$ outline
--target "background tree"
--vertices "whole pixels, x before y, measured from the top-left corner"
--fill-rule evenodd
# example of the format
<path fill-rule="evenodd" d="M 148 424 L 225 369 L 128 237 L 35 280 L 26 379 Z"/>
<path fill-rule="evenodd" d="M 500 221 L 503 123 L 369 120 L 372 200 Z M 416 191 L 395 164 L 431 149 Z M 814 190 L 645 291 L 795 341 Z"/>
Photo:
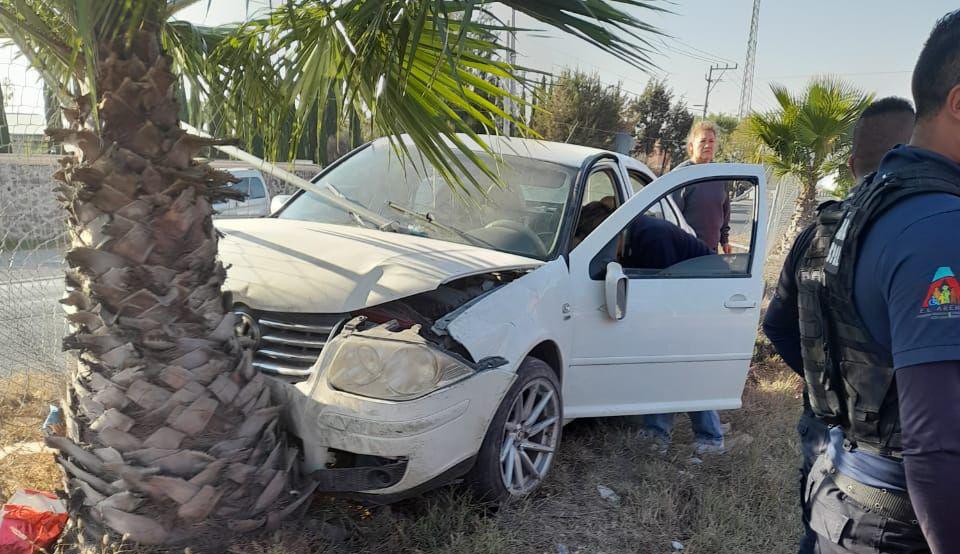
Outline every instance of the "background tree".
<path fill-rule="evenodd" d="M 732 136 L 741 121 L 735 116 L 722 113 L 713 113 L 708 115 L 707 119 L 715 124 L 717 131 L 717 149 L 715 157 L 715 161 L 728 161 L 727 153 L 729 144 L 731 143 Z M 741 161 L 739 160 L 729 160 L 732 161 Z M 702 119 L 698 117 L 697 120 Z"/>
<path fill-rule="evenodd" d="M 799 95 L 794 95 L 781 85 L 770 85 L 780 107 L 769 112 L 752 114 L 748 120 L 748 133 L 764 144 L 762 159 L 778 176 L 795 176 L 800 185 L 795 214 L 783 243 L 788 245 L 798 231 L 807 225 L 812 219 L 816 205 L 816 186 L 819 181 L 845 164 L 850 152 L 850 132 L 860 114 L 872 100 L 872 94 L 866 94 L 852 86 L 837 79 L 821 78 L 813 80 Z"/>
<path fill-rule="evenodd" d="M 650 80 L 641 95 L 627 105 L 625 118 L 629 126 L 636 131 L 637 143 L 636 150 L 639 156 L 652 166 L 653 170 L 662 173 L 669 170 L 673 165 L 686 158 L 686 137 L 695 118 L 689 112 L 684 101 L 674 102 L 672 90 L 667 87 L 664 81 Z"/>
<path fill-rule="evenodd" d="M 616 133 L 626 128 L 621 115 L 625 99 L 620 87 L 604 84 L 596 73 L 591 74 L 565 69 L 548 85 L 533 114 L 531 124 L 531 129 L 546 140 L 609 149 L 613 147 Z"/>
<path fill-rule="evenodd" d="M 747 118 L 736 122 L 735 127 L 728 131 L 729 127 L 717 123 L 723 134 L 719 141 L 719 146 L 715 161 L 731 163 L 762 163 L 764 145 L 755 135 L 750 132 L 750 124 Z"/>
<path fill-rule="evenodd" d="M 72 520 L 85 522 L 81 535 L 94 544 L 104 532 L 127 534 L 133 541 L 160 544 L 227 540 L 230 534 L 273 526 L 309 499 L 313 484 L 298 477 L 295 450 L 284 443 L 283 427 L 265 382 L 238 341 L 221 290 L 226 272 L 217 259 L 217 235 L 212 223 L 212 203 L 234 195 L 225 185 L 232 177 L 193 159 L 199 149 L 216 142 L 186 134 L 180 127 L 178 73 L 191 75 L 201 98 L 220 98 L 224 129 L 241 130 L 244 140 L 261 139 L 266 153 L 295 149 L 310 111 L 334 101 L 336 121 L 368 117 L 376 131 L 390 135 L 403 155 L 399 134 L 407 131 L 427 160 L 449 175 L 464 163 L 454 153 L 469 150 L 455 132 L 473 133 L 456 109 L 487 120 L 497 108 L 461 85 L 465 82 L 502 98 L 506 91 L 482 83 L 469 70 L 479 66 L 511 79 L 513 67 L 480 59 L 472 52 L 497 46 L 468 37 L 473 14 L 484 10 L 485 2 L 318 0 L 286 3 L 266 17 L 231 31 L 226 40 L 219 31 L 171 24 L 170 17 L 194 0 L 0 0 L 0 26 L 60 98 L 68 127 L 47 132 L 70 152 L 55 175 L 58 197 L 66 209 L 73 246 L 67 254 L 71 333 L 63 344 L 80 355 L 63 403 L 67 435 L 48 438 L 65 473 Z M 565 5 L 503 1 L 541 22 L 578 36 L 640 67 L 647 63 L 643 37 L 652 28 L 603 0 L 586 0 Z M 289 146 L 276 142 L 287 135 L 295 138 Z M 645 3 L 625 0 L 618 3 L 643 7 Z"/>

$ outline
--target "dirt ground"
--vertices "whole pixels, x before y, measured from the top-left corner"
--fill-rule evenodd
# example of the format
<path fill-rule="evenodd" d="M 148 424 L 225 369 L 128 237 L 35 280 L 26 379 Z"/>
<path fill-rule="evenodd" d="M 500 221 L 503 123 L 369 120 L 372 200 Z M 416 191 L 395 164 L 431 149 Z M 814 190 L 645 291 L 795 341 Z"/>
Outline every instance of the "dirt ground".
<path fill-rule="evenodd" d="M 576 553 L 670 553 L 673 540 L 683 544 L 685 554 L 762 554 L 794 551 L 799 531 L 796 480 L 799 448 L 794 426 L 800 411 L 799 380 L 762 346 L 748 379 L 741 410 L 720 413 L 723 420 L 732 424 L 730 439 L 742 444 L 727 454 L 692 461 L 691 437 L 687 417 L 680 416 L 674 443 L 666 455 L 656 454 L 637 441 L 638 418 L 617 418 L 575 421 L 565 428 L 562 448 L 547 483 L 531 498 L 492 510 L 480 507 L 457 486 L 443 488 L 424 497 L 385 507 L 367 507 L 322 497 L 316 499 L 304 520 L 289 523 L 276 532 L 239 538 L 227 551 L 236 554 L 327 553 Z M 25 383 L 0 382 L 0 444 L 41 439 L 37 428 L 46 413 L 49 379 L 36 379 L 33 393 L 24 395 Z M 60 474 L 50 454 L 12 455 L 0 461 L 0 499 L 6 498 L 17 486 L 51 490 L 60 486 Z M 98 548 L 105 554 L 151 552 L 133 545 L 113 544 Z M 621 498 L 618 506 L 600 497 L 597 485 L 609 487 Z M 754 440 L 747 446 L 742 438 L 746 434 Z"/>

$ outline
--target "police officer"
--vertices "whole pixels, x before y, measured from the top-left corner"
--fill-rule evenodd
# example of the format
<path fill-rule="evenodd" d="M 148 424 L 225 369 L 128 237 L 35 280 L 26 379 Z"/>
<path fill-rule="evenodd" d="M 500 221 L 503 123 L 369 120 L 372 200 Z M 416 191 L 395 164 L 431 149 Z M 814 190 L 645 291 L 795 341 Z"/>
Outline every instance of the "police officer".
<path fill-rule="evenodd" d="M 813 238 L 798 265 L 799 313 L 803 367 L 811 408 L 819 419 L 838 425 L 830 431 L 830 445 L 812 467 L 804 493 L 819 553 L 919 553 L 951 554 L 960 552 L 957 505 L 960 494 L 960 283 L 953 270 L 960 265 L 960 99 L 960 10 L 941 18 L 926 42 L 914 70 L 912 85 L 917 117 L 911 143 L 888 152 L 875 175 L 856 190 L 847 201 L 820 206 Z"/>
<path fill-rule="evenodd" d="M 913 130 L 915 113 L 910 102 L 902 98 L 888 97 L 871 103 L 863 112 L 854 126 L 852 150 L 848 165 L 859 186 L 876 171 L 885 153 L 895 146 L 909 141 Z M 799 235 L 785 261 L 776 292 L 767 309 L 763 324 L 764 332 L 788 366 L 803 377 L 803 369 L 800 342 L 797 279 L 797 268 L 810 243 L 816 227 L 811 225 Z M 828 444 L 828 426 L 816 418 L 811 410 L 808 395 L 803 391 L 803 411 L 797 426 L 800 437 L 802 460 L 800 475 L 801 497 L 811 466 Z M 804 532 L 800 542 L 798 554 L 815 554 L 816 534 L 809 528 L 809 515 L 801 499 L 802 517 Z"/>

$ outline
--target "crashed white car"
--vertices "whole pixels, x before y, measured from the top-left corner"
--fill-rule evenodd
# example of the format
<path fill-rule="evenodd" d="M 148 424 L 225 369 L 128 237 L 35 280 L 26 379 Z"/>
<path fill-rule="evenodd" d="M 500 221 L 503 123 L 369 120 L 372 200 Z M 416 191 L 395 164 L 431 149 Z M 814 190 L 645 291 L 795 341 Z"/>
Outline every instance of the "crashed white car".
<path fill-rule="evenodd" d="M 388 502 L 465 476 L 483 494 L 498 499 L 527 494 L 542 482 L 560 445 L 563 423 L 574 418 L 738 408 L 753 348 L 762 289 L 766 210 L 763 171 L 759 166 L 714 164 L 685 168 L 658 178 L 633 158 L 590 148 L 530 140 L 484 137 L 497 156 L 476 152 L 503 177 L 504 189 L 481 177 L 486 195 L 457 193 L 427 165 L 399 159 L 387 140 L 376 140 L 332 165 L 312 181 L 329 192 L 300 192 L 269 218 L 218 222 L 221 256 L 229 268 L 226 287 L 241 321 L 238 331 L 253 345 L 255 366 L 296 385 L 277 387 L 291 428 L 303 444 L 304 466 L 322 478 L 322 486 Z M 732 205 L 731 238 L 735 253 L 690 259 L 668 267 L 648 267 L 631 248 L 629 229 L 638 216 L 665 219 L 692 234 L 670 197 L 684 187 L 715 178 L 732 181 L 741 193 Z M 583 207 L 599 201 L 617 208 L 611 215 L 589 222 L 580 220 Z"/>

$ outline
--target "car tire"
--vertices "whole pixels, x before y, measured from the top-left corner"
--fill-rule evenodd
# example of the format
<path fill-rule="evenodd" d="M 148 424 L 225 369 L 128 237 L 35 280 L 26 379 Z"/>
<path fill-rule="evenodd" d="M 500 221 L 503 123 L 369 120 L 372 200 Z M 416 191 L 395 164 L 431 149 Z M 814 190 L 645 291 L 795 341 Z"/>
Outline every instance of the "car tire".
<path fill-rule="evenodd" d="M 528 495 L 540 486 L 550 469 L 560 445 L 563 425 L 563 406 L 559 381 L 555 372 L 544 361 L 528 356 L 518 370 L 518 377 L 504 397 L 488 428 L 473 468 L 467 477 L 467 482 L 480 501 L 499 502 Z"/>

